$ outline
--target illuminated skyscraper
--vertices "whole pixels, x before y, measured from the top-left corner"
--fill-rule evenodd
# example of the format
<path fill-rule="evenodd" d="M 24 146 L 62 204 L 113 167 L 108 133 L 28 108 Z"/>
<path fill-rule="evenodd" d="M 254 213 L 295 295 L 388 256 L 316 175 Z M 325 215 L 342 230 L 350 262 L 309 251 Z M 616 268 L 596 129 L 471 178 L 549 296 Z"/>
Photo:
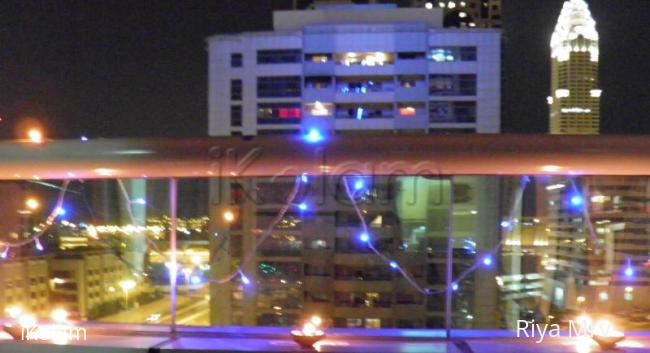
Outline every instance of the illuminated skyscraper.
<path fill-rule="evenodd" d="M 463 1 L 453 0 L 432 1 L 428 0 L 411 0 L 412 6 L 423 6 L 430 9 L 438 7 L 444 11 L 444 27 L 469 27 L 492 28 L 500 28 L 502 23 L 501 18 L 501 0 L 467 0 Z"/>
<path fill-rule="evenodd" d="M 551 134 L 598 134 L 600 123 L 600 100 L 601 92 L 598 83 L 599 36 L 596 30 L 596 24 L 584 0 L 567 0 L 564 4 L 551 39 L 552 76 L 551 81 L 551 96 L 547 97 L 550 107 L 550 122 L 549 126 Z"/>
<path fill-rule="evenodd" d="M 558 308 L 581 310 L 588 308 L 593 312 L 618 312 L 632 308 L 648 308 L 647 298 L 650 282 L 644 264 L 649 253 L 649 214 L 650 190 L 647 177 L 599 176 L 583 176 L 579 177 L 552 177 L 545 186 L 550 250 L 543 264 L 548 274 L 546 291 L 549 303 Z M 551 40 L 552 73 L 551 80 L 552 96 L 548 97 L 550 108 L 550 134 L 599 134 L 601 91 L 598 87 L 598 35 L 595 22 L 584 0 L 567 0 L 564 4 Z"/>

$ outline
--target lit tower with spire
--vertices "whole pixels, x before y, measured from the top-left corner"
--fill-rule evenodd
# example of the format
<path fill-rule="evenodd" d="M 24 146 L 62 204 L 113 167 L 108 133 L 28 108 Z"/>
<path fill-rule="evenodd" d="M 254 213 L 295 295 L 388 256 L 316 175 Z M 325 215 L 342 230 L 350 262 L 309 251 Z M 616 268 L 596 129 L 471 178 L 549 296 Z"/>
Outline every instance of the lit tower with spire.
<path fill-rule="evenodd" d="M 549 126 L 551 134 L 598 134 L 600 125 L 600 102 L 601 90 L 598 83 L 599 37 L 596 27 L 596 23 L 592 17 L 587 4 L 584 0 L 567 0 L 564 4 L 551 39 L 552 74 L 551 79 L 551 94 L 548 98 L 550 109 L 550 115 Z"/>

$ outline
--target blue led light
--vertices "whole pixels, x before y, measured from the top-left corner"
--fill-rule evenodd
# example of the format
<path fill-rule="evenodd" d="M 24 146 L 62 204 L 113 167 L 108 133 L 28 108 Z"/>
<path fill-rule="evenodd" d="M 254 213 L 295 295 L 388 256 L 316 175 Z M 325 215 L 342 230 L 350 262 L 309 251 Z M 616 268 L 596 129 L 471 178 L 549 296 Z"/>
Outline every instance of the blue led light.
<path fill-rule="evenodd" d="M 303 202 L 299 204 L 298 205 L 297 207 L 302 211 L 306 211 L 308 209 L 308 205 L 304 202 Z"/>
<path fill-rule="evenodd" d="M 194 275 L 190 277 L 190 283 L 195 285 L 203 283 L 201 277 Z"/>
<path fill-rule="evenodd" d="M 354 182 L 354 189 L 358 191 L 359 190 L 363 189 L 365 184 L 363 180 L 359 179 Z"/>
<path fill-rule="evenodd" d="M 143 198 L 139 198 L 132 200 L 132 203 L 135 204 L 144 205 L 146 204 L 146 200 Z"/>
<path fill-rule="evenodd" d="M 89 139 L 85 136 L 81 136 L 80 140 L 83 142 L 87 142 L 88 140 Z"/>
<path fill-rule="evenodd" d="M 301 176 L 301 182 L 305 183 L 309 183 L 307 182 L 309 181 L 307 173 L 303 173 Z"/>
<path fill-rule="evenodd" d="M 500 224 L 502 228 L 509 228 L 511 227 L 511 223 L 512 222 L 508 221 L 505 220 L 500 223 Z"/>
<path fill-rule="evenodd" d="M 397 269 L 399 267 L 397 263 L 394 261 L 390 261 L 389 264 L 390 267 L 394 269 Z"/>
<path fill-rule="evenodd" d="M 364 242 L 364 243 L 369 241 L 370 237 L 369 238 L 369 234 L 364 232 L 359 235 L 359 239 L 363 242 Z"/>
<path fill-rule="evenodd" d="M 493 261 L 492 262 L 492 257 L 490 255 L 486 255 L 483 259 L 482 261 L 485 266 L 491 266 Z"/>
<path fill-rule="evenodd" d="M 6 246 L 2 253 L 0 253 L 0 258 L 5 259 L 8 257 L 9 249 L 8 245 L 7 248 Z"/>
<path fill-rule="evenodd" d="M 55 214 L 58 216 L 64 216 L 66 214 L 66 210 L 62 207 L 57 207 L 55 210 Z"/>
<path fill-rule="evenodd" d="M 311 143 L 316 143 L 320 142 L 324 140 L 324 136 L 321 131 L 315 128 L 312 128 L 308 130 L 307 134 L 305 134 L 304 138 L 306 142 Z"/>
<path fill-rule="evenodd" d="M 625 276 L 629 278 L 634 277 L 635 273 L 634 267 L 633 267 L 630 258 L 629 260 L 628 258 L 626 267 L 624 271 Z"/>
<path fill-rule="evenodd" d="M 37 237 L 35 240 L 35 246 L 38 251 L 43 251 L 44 249 L 44 248 L 39 239 Z"/>
<path fill-rule="evenodd" d="M 246 284 L 244 285 L 249 285 L 251 283 L 249 278 L 247 276 L 240 272 L 241 279 L 242 283 Z"/>
<path fill-rule="evenodd" d="M 451 285 L 453 291 L 457 291 L 458 289 L 459 288 L 457 283 L 452 283 L 452 287 Z"/>
<path fill-rule="evenodd" d="M 577 207 L 582 205 L 584 201 L 583 197 L 580 195 L 573 195 L 570 199 L 570 201 L 571 205 Z"/>

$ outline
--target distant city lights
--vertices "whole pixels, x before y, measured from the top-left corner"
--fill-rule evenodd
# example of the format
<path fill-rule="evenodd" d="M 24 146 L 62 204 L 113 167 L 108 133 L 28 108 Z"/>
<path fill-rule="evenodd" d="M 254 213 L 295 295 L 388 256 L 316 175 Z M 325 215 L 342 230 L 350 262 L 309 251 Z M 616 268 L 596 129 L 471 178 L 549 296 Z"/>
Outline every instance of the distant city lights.
<path fill-rule="evenodd" d="M 67 321 L 69 314 L 65 309 L 57 308 L 58 309 L 54 309 L 51 313 L 51 317 L 54 322 L 59 323 L 64 323 Z"/>
<path fill-rule="evenodd" d="M 39 209 L 40 207 L 40 202 L 36 199 L 32 197 L 30 197 L 25 201 L 25 205 L 28 209 L 33 211 Z"/>

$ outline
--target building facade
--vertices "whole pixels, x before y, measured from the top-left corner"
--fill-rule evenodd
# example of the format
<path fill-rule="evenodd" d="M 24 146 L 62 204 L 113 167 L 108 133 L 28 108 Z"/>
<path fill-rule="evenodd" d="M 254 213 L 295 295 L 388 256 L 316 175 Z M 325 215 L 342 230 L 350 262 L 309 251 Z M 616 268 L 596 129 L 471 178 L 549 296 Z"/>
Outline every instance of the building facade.
<path fill-rule="evenodd" d="M 420 0 L 412 0 L 410 5 L 424 7 L 428 9 L 439 8 L 444 11 L 444 23 L 445 27 L 463 27 L 496 28 L 502 27 L 501 10 L 501 0 L 467 0 L 463 1 L 451 0 L 440 0 L 436 1 Z"/>
<path fill-rule="evenodd" d="M 586 308 L 595 312 L 619 313 L 648 309 L 648 302 L 643 300 L 648 295 L 650 287 L 648 268 L 644 266 L 650 253 L 649 230 L 650 218 L 650 191 L 647 177 L 597 176 L 551 177 L 545 185 L 546 217 L 548 221 L 550 249 L 544 264 L 547 275 L 546 294 L 549 301 L 544 311 L 548 313 L 552 307 L 562 310 L 582 310 Z M 599 38 L 595 23 L 585 0 L 567 0 L 564 4 L 551 40 L 552 73 L 551 80 L 552 95 L 547 98 L 550 108 L 550 134 L 598 134 L 600 127 L 600 98 L 602 92 L 598 85 Z"/>
<path fill-rule="evenodd" d="M 49 260 L 47 256 L 40 256 L 38 257 L 14 257 L 0 262 L 0 277 L 2 280 L 0 283 L 0 309 L 5 316 L 10 308 L 18 308 L 24 312 L 30 312 L 37 316 L 44 317 L 48 317 L 51 309 L 49 300 L 50 296 L 49 279 L 49 268 L 48 264 Z"/>
<path fill-rule="evenodd" d="M 52 308 L 62 308 L 68 311 L 73 317 L 87 319 L 95 319 L 113 313 L 125 304 L 125 294 L 120 286 L 120 281 L 133 278 L 132 271 L 110 250 L 86 250 L 62 252 L 50 261 L 51 289 L 50 303 Z M 127 294 L 134 298 L 143 289 L 140 285 Z"/>
<path fill-rule="evenodd" d="M 648 310 L 649 304 L 645 299 L 650 292 L 650 280 L 648 268 L 644 266 L 650 253 L 650 216 L 648 210 L 650 199 L 649 179 L 644 177 L 603 176 L 572 179 L 554 178 L 554 183 L 546 187 L 548 191 L 550 242 L 549 257 L 545 265 L 549 280 L 548 294 L 552 304 L 559 308 L 580 310 L 586 307 L 595 312 L 628 312 L 635 309 Z"/>
<path fill-rule="evenodd" d="M 315 130 L 325 135 L 333 134 L 432 133 L 438 132 L 499 133 L 500 124 L 500 31 L 471 28 L 443 28 L 443 9 L 403 8 L 381 5 L 353 6 L 329 6 L 305 11 L 279 11 L 274 13 L 274 31 L 212 36 L 208 40 L 209 62 L 209 134 L 217 135 L 305 134 Z M 310 212 L 291 208 L 260 246 L 255 245 L 284 204 L 293 187 L 294 178 L 222 178 L 211 183 L 211 233 L 219 235 L 211 238 L 211 325 L 291 325 L 306 315 L 319 314 L 336 327 L 443 327 L 445 295 L 423 296 L 358 240 L 360 224 L 338 178 L 314 177 L 302 199 L 310 206 Z M 450 206 L 449 179 L 414 177 L 370 177 L 358 198 L 369 225 L 375 246 L 399 260 L 420 286 L 436 292 L 446 287 L 445 258 Z M 453 204 L 454 268 L 459 271 L 470 266 L 478 253 L 498 242 L 497 208 L 489 206 L 499 197 L 497 177 L 458 177 L 453 184 Z M 497 290 L 493 272 L 487 270 L 461 283 L 454 302 L 454 327 L 494 327 L 499 325 Z M 221 283 L 251 252 L 253 257 L 233 281 Z M 474 295 L 480 287 L 484 290 L 480 296 Z"/>
<path fill-rule="evenodd" d="M 598 134 L 600 127 L 600 99 L 602 91 L 599 87 L 598 78 L 599 46 L 599 38 L 595 22 L 585 1 L 581 0 L 565 1 L 551 39 L 551 95 L 547 98 L 550 109 L 550 134 Z"/>
<path fill-rule="evenodd" d="M 448 29 L 442 27 L 442 11 L 367 5 L 362 7 L 335 6 L 324 9 L 297 11 L 275 11 L 274 16 L 275 31 L 212 36 L 208 40 L 209 62 L 209 135 L 221 136 L 237 134 L 250 135 L 305 131 L 316 128 L 333 133 L 344 131 L 411 131 L 428 132 L 443 131 L 497 133 L 500 127 L 500 34 L 498 30 Z"/>

